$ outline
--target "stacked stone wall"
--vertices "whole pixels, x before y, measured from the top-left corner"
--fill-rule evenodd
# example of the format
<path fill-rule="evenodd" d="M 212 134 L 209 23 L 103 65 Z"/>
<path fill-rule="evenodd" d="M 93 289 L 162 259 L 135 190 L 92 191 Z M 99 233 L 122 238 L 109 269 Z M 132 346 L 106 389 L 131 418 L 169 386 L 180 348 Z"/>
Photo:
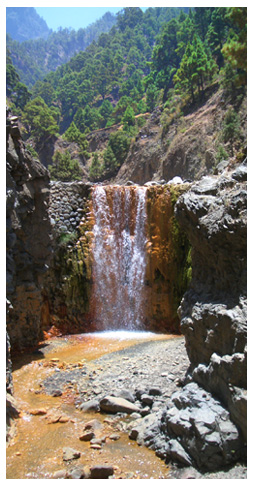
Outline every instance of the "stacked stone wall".
<path fill-rule="evenodd" d="M 58 181 L 50 183 L 50 191 L 49 214 L 51 223 L 55 236 L 75 232 L 78 228 L 84 213 L 84 204 L 89 196 L 89 192 L 91 185 L 90 183 L 76 182 L 66 183 Z"/>

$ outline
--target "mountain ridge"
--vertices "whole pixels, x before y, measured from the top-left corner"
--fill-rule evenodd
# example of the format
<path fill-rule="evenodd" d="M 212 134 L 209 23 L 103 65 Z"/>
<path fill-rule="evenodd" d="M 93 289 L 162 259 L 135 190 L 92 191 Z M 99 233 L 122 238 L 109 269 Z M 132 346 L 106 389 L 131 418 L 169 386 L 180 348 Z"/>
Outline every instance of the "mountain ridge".
<path fill-rule="evenodd" d="M 30 39 L 34 39 L 41 38 L 46 39 L 51 31 L 48 26 L 46 22 L 36 11 L 34 7 L 6 7 L 6 30 L 11 36 L 15 41 L 23 42 Z"/>

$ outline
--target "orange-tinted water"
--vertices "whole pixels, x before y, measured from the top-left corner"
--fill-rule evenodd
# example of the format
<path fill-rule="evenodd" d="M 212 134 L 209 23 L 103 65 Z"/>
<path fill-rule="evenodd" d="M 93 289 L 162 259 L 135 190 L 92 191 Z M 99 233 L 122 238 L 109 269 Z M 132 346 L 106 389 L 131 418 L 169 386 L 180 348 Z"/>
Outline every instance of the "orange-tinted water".
<path fill-rule="evenodd" d="M 52 339 L 43 350 L 44 357 L 24 365 L 24 357 L 14 364 L 13 376 L 15 397 L 18 401 L 21 411 L 21 416 L 16 422 L 16 435 L 7 450 L 7 479 L 52 479 L 54 472 L 67 468 L 66 464 L 63 460 L 63 447 L 71 447 L 81 452 L 81 457 L 69 464 L 68 469 L 77 465 L 88 466 L 102 464 L 106 464 L 114 466 L 115 477 L 126 479 L 166 479 L 168 475 L 168 468 L 153 452 L 144 447 L 140 447 L 133 441 L 129 439 L 127 434 L 119 431 L 119 423 L 114 420 L 114 416 L 80 412 L 74 405 L 75 389 L 71 388 L 60 397 L 53 397 L 40 393 L 41 389 L 40 384 L 56 367 L 63 368 L 84 363 L 93 366 L 92 361 L 104 354 L 125 348 L 143 340 L 165 339 L 173 336 L 151 335 L 146 337 L 126 339 L 92 335 L 78 335 Z M 102 423 L 102 433 L 106 440 L 102 445 L 101 449 L 92 449 L 89 442 L 84 442 L 79 439 L 85 423 L 94 418 Z M 110 438 L 111 433 L 119 433 L 120 439 L 115 441 Z M 43 415 L 32 415 L 40 409 Z M 52 423 L 60 417 L 60 422 Z"/>

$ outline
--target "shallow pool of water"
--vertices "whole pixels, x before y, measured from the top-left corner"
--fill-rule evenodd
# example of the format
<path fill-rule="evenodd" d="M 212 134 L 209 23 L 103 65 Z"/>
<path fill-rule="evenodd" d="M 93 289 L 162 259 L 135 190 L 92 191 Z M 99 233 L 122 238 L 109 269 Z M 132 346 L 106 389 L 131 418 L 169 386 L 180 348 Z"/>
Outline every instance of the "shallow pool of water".
<path fill-rule="evenodd" d="M 112 416 L 92 413 L 83 413 L 75 407 L 75 389 L 71 388 L 60 397 L 54 397 L 41 393 L 41 382 L 57 368 L 62 369 L 74 366 L 81 366 L 85 363 L 94 368 L 93 360 L 103 355 L 129 347 L 144 341 L 164 339 L 172 339 L 173 336 L 139 332 L 114 331 L 110 332 L 95 333 L 56 337 L 42 343 L 37 353 L 30 356 L 22 356 L 15 360 L 13 368 L 14 393 L 21 411 L 21 416 L 16 422 L 16 436 L 7 449 L 7 479 L 52 479 L 54 474 L 57 470 L 73 468 L 77 465 L 88 466 L 99 464 L 113 465 L 116 478 L 129 479 L 168 479 L 168 467 L 151 451 L 144 447 L 139 447 L 134 441 L 130 441 L 127 434 L 119 431 L 117 422 L 112 421 Z M 102 424 L 103 433 L 106 438 L 101 449 L 92 449 L 90 443 L 79 440 L 85 423 L 93 418 L 99 420 Z M 81 456 L 67 465 L 63 460 L 63 447 L 71 447 L 81 452 Z M 116 441 L 109 438 L 117 430 L 121 438 Z M 40 409 L 42 415 L 33 415 Z M 58 417 L 62 417 L 62 421 L 53 421 Z"/>

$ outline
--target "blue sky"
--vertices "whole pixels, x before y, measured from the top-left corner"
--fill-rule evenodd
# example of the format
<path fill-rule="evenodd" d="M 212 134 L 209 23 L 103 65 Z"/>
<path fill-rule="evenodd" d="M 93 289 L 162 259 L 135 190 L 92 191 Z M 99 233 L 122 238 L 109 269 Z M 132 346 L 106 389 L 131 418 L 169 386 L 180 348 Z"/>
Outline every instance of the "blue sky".
<path fill-rule="evenodd" d="M 100 18 L 107 12 L 109 11 L 115 14 L 124 7 L 35 7 L 38 14 L 45 20 L 47 24 L 50 29 L 57 30 L 60 26 L 64 28 L 67 27 L 71 27 L 76 30 L 80 28 L 86 27 Z"/>

